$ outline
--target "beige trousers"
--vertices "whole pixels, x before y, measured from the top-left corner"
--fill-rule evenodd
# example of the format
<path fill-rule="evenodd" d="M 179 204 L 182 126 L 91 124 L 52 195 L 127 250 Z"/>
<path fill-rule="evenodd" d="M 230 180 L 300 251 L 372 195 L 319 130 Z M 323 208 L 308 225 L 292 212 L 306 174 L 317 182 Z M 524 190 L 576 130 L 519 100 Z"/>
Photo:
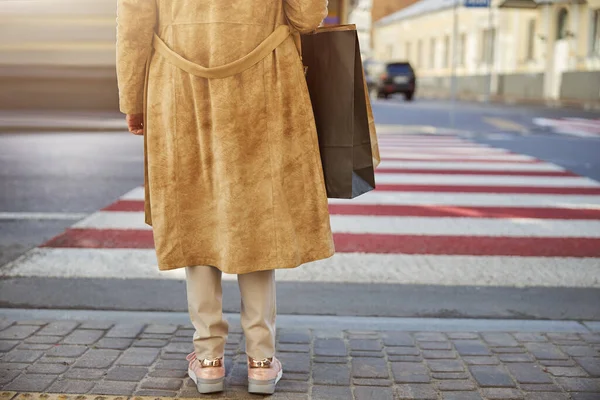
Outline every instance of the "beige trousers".
<path fill-rule="evenodd" d="M 193 337 L 194 348 L 198 359 L 222 357 L 224 353 L 224 348 L 228 335 L 229 323 L 223 318 L 222 307 L 222 289 L 221 282 L 222 272 L 214 266 L 193 266 L 186 268 L 186 277 L 188 308 L 191 321 L 196 331 Z M 276 314 L 275 270 L 267 270 L 248 273 L 238 275 L 238 284 L 241 295 L 241 324 L 246 341 L 246 352 L 248 356 L 257 359 L 269 358 L 275 355 Z"/>

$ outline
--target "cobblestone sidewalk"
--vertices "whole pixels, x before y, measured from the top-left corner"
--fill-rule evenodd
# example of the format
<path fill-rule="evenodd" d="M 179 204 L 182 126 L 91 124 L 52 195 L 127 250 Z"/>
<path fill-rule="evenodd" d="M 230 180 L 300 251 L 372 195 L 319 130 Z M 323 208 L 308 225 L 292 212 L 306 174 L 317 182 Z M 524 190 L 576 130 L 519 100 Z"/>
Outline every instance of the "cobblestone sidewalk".
<path fill-rule="evenodd" d="M 273 399 L 381 400 L 398 399 L 469 399 L 600 400 L 600 333 L 512 333 L 360 331 L 280 330 L 277 337 L 278 357 L 283 361 L 284 373 Z M 0 320 L 0 389 L 4 390 L 3 400 L 18 396 L 17 392 L 36 392 L 92 395 L 73 399 L 98 399 L 97 395 L 124 395 L 178 397 L 200 397 L 187 375 L 186 353 L 191 352 L 192 326 L 170 325 L 115 324 L 105 322 L 43 321 L 15 322 Z M 231 325 L 229 340 L 226 346 L 226 392 L 203 398 L 254 399 L 263 397 L 248 394 L 243 335 L 239 326 Z"/>

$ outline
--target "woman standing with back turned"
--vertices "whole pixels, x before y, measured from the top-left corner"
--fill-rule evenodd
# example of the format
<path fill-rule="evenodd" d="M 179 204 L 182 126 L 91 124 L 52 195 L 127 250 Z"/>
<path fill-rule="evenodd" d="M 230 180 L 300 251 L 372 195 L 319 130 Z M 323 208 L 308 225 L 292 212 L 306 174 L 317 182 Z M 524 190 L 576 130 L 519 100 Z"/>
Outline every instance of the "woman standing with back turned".
<path fill-rule="evenodd" d="M 331 257 L 334 249 L 315 125 L 301 61 L 291 32 L 307 33 L 317 28 L 327 13 L 327 0 L 118 0 L 117 35 L 117 67 L 121 111 L 126 114 L 130 132 L 144 136 L 145 198 L 145 223 L 152 225 L 159 270 L 185 268 L 190 318 L 196 330 L 193 340 L 195 351 L 188 356 L 190 375 L 201 393 L 222 391 L 225 371 L 223 358 L 229 323 L 222 316 L 221 273 L 237 274 L 242 299 L 241 322 L 246 339 L 249 391 L 255 393 L 273 393 L 283 369 L 275 354 L 275 320 L 276 312 L 275 269 L 296 267 L 304 263 Z"/>

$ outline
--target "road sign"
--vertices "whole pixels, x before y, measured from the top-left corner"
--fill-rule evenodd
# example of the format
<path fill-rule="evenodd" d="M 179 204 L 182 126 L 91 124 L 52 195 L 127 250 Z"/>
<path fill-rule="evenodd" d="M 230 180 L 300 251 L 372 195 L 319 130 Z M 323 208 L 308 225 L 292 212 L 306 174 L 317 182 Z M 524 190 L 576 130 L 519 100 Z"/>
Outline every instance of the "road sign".
<path fill-rule="evenodd" d="M 464 0 L 464 7 L 469 8 L 486 8 L 490 7 L 491 3 L 491 0 Z"/>

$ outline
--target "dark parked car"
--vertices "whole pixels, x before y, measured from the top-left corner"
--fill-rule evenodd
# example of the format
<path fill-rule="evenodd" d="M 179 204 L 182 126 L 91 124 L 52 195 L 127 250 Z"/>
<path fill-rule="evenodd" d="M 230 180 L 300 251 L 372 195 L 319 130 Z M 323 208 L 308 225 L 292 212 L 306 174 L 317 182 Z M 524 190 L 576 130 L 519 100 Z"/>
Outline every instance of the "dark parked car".
<path fill-rule="evenodd" d="M 416 77 L 413 69 L 409 62 L 395 62 L 386 64 L 384 72 L 381 75 L 377 83 L 377 97 L 383 98 L 387 98 L 391 95 L 397 93 L 402 93 L 407 101 L 411 101 L 413 99 L 416 88 Z"/>

